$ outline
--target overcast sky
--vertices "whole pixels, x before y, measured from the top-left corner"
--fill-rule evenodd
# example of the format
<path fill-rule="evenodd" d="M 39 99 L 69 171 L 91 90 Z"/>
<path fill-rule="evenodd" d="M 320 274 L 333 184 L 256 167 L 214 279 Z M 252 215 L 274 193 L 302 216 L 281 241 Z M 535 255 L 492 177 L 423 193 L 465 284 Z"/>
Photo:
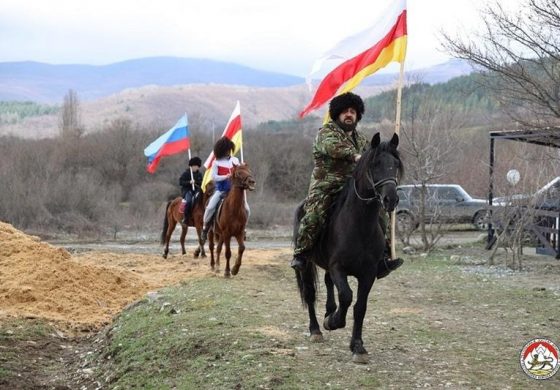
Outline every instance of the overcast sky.
<path fill-rule="evenodd" d="M 65 63 L 106 64 L 129 59 L 153 56 L 171 56 L 205 58 L 233 62 L 259 69 L 306 76 L 316 59 L 342 39 L 369 26 L 390 0 L 324 0 L 318 1 L 290 0 L 37 0 L 0 0 L 0 62 L 30 60 L 58 64 Z M 480 28 L 478 10 L 489 0 L 408 0 L 408 48 L 406 68 L 413 69 L 444 62 L 450 57 L 439 50 L 438 31 L 442 29 L 453 33 L 457 31 L 470 31 Z M 508 4 L 517 3 L 521 0 L 508 0 Z"/>

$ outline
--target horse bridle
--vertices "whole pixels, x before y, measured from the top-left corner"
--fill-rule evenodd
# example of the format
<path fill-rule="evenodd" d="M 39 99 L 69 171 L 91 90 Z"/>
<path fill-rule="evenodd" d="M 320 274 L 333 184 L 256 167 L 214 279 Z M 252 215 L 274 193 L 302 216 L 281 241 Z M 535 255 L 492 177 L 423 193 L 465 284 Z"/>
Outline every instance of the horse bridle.
<path fill-rule="evenodd" d="M 359 199 L 363 201 L 370 202 L 376 199 L 380 203 L 382 203 L 381 195 L 377 188 L 382 186 L 388 183 L 393 183 L 396 187 L 398 183 L 396 178 L 390 177 L 382 179 L 374 183 L 373 178 L 372 178 L 368 171 L 367 177 L 367 181 L 371 184 L 375 194 L 371 197 L 367 198 L 360 196 L 357 190 L 356 183 L 357 179 L 353 179 L 353 185 L 355 194 Z"/>
<path fill-rule="evenodd" d="M 247 181 L 251 176 L 252 175 L 247 175 L 245 178 L 241 179 L 241 184 L 238 184 L 232 183 L 234 187 L 239 187 L 243 189 L 249 189 L 249 184 L 248 186 Z M 237 169 L 235 173 L 237 177 Z M 235 178 L 239 179 L 238 177 Z"/>

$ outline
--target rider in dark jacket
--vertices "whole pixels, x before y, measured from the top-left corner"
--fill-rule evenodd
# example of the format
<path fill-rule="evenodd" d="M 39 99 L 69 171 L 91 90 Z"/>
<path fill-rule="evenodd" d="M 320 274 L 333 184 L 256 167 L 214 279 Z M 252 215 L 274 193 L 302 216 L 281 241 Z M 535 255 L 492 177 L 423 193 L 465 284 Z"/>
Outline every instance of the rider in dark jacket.
<path fill-rule="evenodd" d="M 196 200 L 195 196 L 200 193 L 201 183 L 202 185 L 203 176 L 200 170 L 202 163 L 201 159 L 198 157 L 193 157 L 188 162 L 188 167 L 179 179 L 179 184 L 181 188 L 181 192 L 183 199 L 182 209 L 184 210 L 183 224 L 187 224 L 188 217 Z M 194 183 L 194 189 L 192 188 Z"/>

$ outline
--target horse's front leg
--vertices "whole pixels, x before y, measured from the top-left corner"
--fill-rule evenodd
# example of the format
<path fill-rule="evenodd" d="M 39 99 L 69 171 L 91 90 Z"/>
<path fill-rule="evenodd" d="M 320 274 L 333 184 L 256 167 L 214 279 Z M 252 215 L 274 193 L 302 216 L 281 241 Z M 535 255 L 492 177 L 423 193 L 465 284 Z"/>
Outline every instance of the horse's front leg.
<path fill-rule="evenodd" d="M 215 238 L 217 242 L 216 255 L 216 265 L 215 272 L 217 273 L 219 272 L 220 264 L 220 258 L 223 245 L 223 239 L 221 235 L 214 235 L 214 239 Z"/>
<path fill-rule="evenodd" d="M 331 277 L 338 290 L 338 295 L 339 305 L 338 309 L 324 319 L 323 326 L 328 330 L 333 330 L 346 327 L 346 317 L 348 309 L 352 301 L 352 291 L 348 283 L 347 275 L 337 270 L 330 270 Z"/>
<path fill-rule="evenodd" d="M 352 361 L 356 363 L 366 364 L 369 360 L 367 350 L 363 347 L 362 334 L 363 321 L 366 313 L 368 297 L 374 281 L 374 278 L 368 277 L 363 277 L 358 279 L 358 294 L 356 303 L 354 306 L 354 319 L 352 335 L 350 344 L 350 348 L 353 354 Z"/>
<path fill-rule="evenodd" d="M 238 252 L 237 256 L 236 261 L 232 269 L 232 274 L 236 276 L 238 272 L 242 263 L 242 256 L 244 252 L 245 248 L 244 241 L 244 234 L 242 231 L 240 234 L 236 235 L 236 239 L 238 244 Z"/>
<path fill-rule="evenodd" d="M 326 310 L 325 317 L 327 317 L 336 311 L 337 307 L 336 302 L 334 296 L 334 284 L 328 271 L 326 271 L 324 277 L 324 279 L 327 290 Z"/>
<path fill-rule="evenodd" d="M 230 267 L 231 250 L 230 246 L 231 242 L 231 237 L 227 237 L 224 241 L 225 243 L 225 249 L 226 265 L 224 273 L 224 277 L 228 278 L 231 276 Z"/>
<path fill-rule="evenodd" d="M 181 224 L 182 231 L 181 232 L 180 242 L 182 251 L 182 255 L 184 255 L 186 254 L 185 245 L 185 240 L 188 230 L 188 226 Z"/>
<path fill-rule="evenodd" d="M 175 228 L 176 224 L 177 223 L 173 220 L 168 226 L 165 238 L 165 246 L 163 255 L 162 255 L 164 259 L 167 259 L 169 251 L 169 246 L 172 234 Z"/>
<path fill-rule="evenodd" d="M 200 226 L 196 226 L 198 227 L 195 227 L 197 234 L 199 247 L 195 250 L 195 258 L 202 257 L 200 258 L 205 258 L 206 256 L 204 245 L 201 238 L 202 232 L 202 227 Z"/>
<path fill-rule="evenodd" d="M 211 268 L 214 272 L 216 265 L 215 261 L 214 248 L 214 237 L 212 233 L 210 232 L 209 231 L 208 238 L 209 247 L 211 258 L 211 263 L 210 261 Z"/>

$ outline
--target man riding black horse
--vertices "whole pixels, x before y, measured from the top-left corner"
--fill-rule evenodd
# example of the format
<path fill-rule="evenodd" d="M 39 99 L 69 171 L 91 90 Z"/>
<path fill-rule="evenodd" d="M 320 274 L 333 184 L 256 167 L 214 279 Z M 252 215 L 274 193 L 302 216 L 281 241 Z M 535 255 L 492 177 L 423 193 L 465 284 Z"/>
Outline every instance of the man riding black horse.
<path fill-rule="evenodd" d="M 321 128 L 317 134 L 313 148 L 314 166 L 308 195 L 304 203 L 304 215 L 299 226 L 296 237 L 294 237 L 295 246 L 293 259 L 291 263 L 292 268 L 302 271 L 307 263 L 309 255 L 319 236 L 321 229 L 325 224 L 329 208 L 344 185 L 369 143 L 357 129 L 357 124 L 361 119 L 364 112 L 364 105 L 362 100 L 358 95 L 348 92 L 333 98 L 330 104 L 329 111 L 330 121 Z M 401 258 L 390 259 L 390 243 L 387 238 L 386 259 L 384 263 L 387 268 L 379 272 L 378 277 L 382 277 L 401 266 L 403 262 Z M 381 211 L 380 225 L 383 231 L 387 236 L 387 219 L 385 211 Z"/>

